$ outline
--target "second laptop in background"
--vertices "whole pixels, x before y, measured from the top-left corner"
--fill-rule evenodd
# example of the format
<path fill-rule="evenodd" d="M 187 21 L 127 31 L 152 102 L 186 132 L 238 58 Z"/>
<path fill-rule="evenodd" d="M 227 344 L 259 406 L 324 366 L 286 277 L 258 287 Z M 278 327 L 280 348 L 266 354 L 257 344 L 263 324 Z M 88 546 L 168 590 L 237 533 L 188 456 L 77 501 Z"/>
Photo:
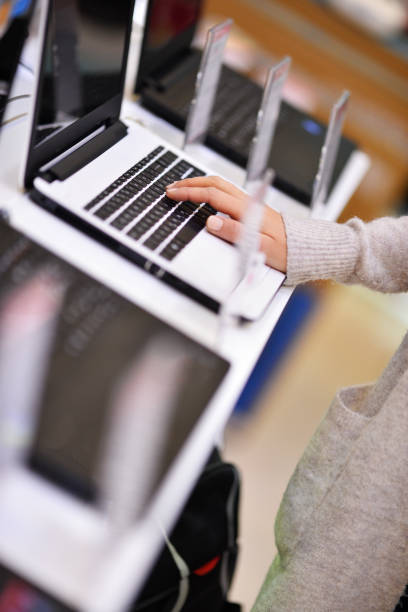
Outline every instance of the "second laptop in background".
<path fill-rule="evenodd" d="M 139 65 L 135 83 L 135 92 L 140 94 L 142 104 L 154 113 L 180 128 L 184 129 L 191 100 L 193 96 L 196 75 L 200 61 L 201 52 L 191 46 L 198 26 L 203 2 L 199 0 L 149 0 Z M 312 198 L 314 180 L 318 167 L 320 154 L 327 127 L 283 100 L 269 159 L 269 165 L 275 172 L 273 183 L 276 187 L 302 203 L 309 205 Z M 209 146 L 239 165 L 246 167 L 252 138 L 255 130 L 256 118 L 262 97 L 262 87 L 245 76 L 227 67 L 223 66 L 212 119 L 206 141 Z M 342 137 L 329 191 L 336 182 L 356 147 L 355 143 Z"/>

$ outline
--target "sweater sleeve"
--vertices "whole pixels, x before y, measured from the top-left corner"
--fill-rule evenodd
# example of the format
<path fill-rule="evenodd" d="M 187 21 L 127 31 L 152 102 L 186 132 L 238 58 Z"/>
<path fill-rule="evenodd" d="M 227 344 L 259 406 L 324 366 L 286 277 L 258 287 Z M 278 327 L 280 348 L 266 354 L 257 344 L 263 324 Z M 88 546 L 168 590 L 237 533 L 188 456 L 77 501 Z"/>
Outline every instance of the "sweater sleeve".
<path fill-rule="evenodd" d="M 408 216 L 397 218 L 385 217 L 366 224 L 356 217 L 344 224 L 314 219 L 299 219 L 283 214 L 287 241 L 287 285 L 296 285 L 307 281 L 321 279 L 331 279 L 344 284 L 361 284 L 373 289 L 384 292 L 399 292 L 408 290 Z"/>

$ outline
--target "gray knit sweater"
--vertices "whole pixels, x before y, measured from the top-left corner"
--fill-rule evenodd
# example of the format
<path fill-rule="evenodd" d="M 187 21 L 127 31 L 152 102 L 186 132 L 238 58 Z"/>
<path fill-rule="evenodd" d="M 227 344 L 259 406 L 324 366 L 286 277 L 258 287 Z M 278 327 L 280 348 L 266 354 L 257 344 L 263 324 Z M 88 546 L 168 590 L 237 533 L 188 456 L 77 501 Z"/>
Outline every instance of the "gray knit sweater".
<path fill-rule="evenodd" d="M 342 389 L 335 397 L 324 419 L 312 438 L 289 483 L 276 518 L 275 532 L 278 555 L 272 563 L 252 612 L 392 612 L 408 580 L 408 333 L 377 383 Z M 383 292 L 408 291 L 408 217 L 381 219 L 365 224 L 356 218 L 343 225 L 319 220 L 299 220 L 284 216 L 288 253 L 287 283 L 292 285 L 315 279 L 330 278 L 343 283 L 359 283 Z"/>

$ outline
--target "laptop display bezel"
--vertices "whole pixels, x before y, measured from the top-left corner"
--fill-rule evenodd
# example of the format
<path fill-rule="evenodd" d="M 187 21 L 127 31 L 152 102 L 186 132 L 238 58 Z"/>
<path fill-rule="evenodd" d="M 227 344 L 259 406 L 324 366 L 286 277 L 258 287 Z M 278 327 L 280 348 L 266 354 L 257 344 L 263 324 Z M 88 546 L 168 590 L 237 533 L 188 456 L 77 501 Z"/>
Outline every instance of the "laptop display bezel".
<path fill-rule="evenodd" d="M 201 0 L 197 0 L 197 18 L 190 26 L 178 34 L 173 36 L 169 42 L 162 48 L 158 54 L 150 54 L 148 48 L 148 38 L 153 12 L 153 5 L 155 0 L 149 0 L 146 10 L 146 15 L 137 73 L 136 72 L 134 91 L 136 93 L 140 93 L 147 80 L 158 70 L 172 64 L 177 57 L 182 55 L 182 52 L 189 51 L 198 26 L 202 10 L 202 4 Z"/>
<path fill-rule="evenodd" d="M 31 110 L 29 114 L 29 135 L 22 177 L 23 187 L 30 188 L 36 175 L 41 167 L 88 136 L 102 126 L 108 127 L 119 119 L 125 82 L 127 62 L 133 21 L 133 16 L 135 0 L 129 0 L 129 13 L 125 37 L 119 88 L 118 93 L 113 96 L 87 114 L 72 123 L 62 130 L 43 142 L 35 146 L 35 132 L 40 110 L 40 103 L 39 99 L 43 85 L 47 34 L 50 26 L 51 14 L 54 0 L 43 0 L 43 9 L 45 13 L 45 17 L 42 34 L 40 34 L 40 49 L 37 70 L 35 71 L 36 79 Z"/>

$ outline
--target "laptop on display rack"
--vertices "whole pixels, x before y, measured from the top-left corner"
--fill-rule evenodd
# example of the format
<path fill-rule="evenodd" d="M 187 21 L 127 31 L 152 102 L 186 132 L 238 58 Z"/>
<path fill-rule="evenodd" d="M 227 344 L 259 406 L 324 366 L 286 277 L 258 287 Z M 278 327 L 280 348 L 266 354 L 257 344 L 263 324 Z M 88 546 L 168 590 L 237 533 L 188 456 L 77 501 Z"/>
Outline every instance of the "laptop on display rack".
<path fill-rule="evenodd" d="M 0 612 L 67 612 L 84 608 L 74 605 L 81 593 L 81 572 L 87 572 L 85 582 L 91 584 L 101 555 L 113 554 L 107 543 L 106 516 L 112 530 L 131 528 L 154 512 L 167 517 L 169 491 L 177 485 L 180 456 L 194 436 L 202 441 L 200 422 L 213 408 L 230 368 L 227 361 L 49 252 L 0 219 Z"/>
<path fill-rule="evenodd" d="M 195 80 L 202 53 L 191 45 L 198 26 L 203 0 L 149 0 L 147 10 L 141 50 L 135 84 L 135 93 L 140 94 L 142 105 L 181 129 L 185 127 L 190 103 L 194 93 Z M 320 155 L 327 127 L 309 115 L 283 100 L 267 165 L 275 171 L 273 185 L 302 203 L 310 205 L 312 199 L 314 179 L 318 169 Z M 245 76 L 224 65 L 221 74 L 206 144 L 239 165 L 246 167 L 252 138 L 255 131 L 256 118 L 262 97 L 262 87 Z M 342 136 L 329 189 L 333 187 L 356 147 L 355 143 Z"/>
<path fill-rule="evenodd" d="M 103 439 L 115 428 L 114 418 L 130 405 L 136 419 L 128 427 L 133 430 L 132 440 L 144 472 L 155 466 L 147 484 L 134 495 L 141 497 L 140 510 L 144 508 L 221 384 L 229 368 L 227 361 L 68 264 L 0 220 L 0 464 L 5 459 L 11 436 L 7 437 L 7 431 L 23 430 L 34 429 L 29 435 L 28 463 L 36 471 L 82 499 L 99 502 L 104 491 L 102 470 L 97 467 L 109 450 Z M 160 413 L 162 401 L 156 389 L 165 386 L 166 415 Z M 17 389 L 22 377 L 25 382 L 24 389 Z M 171 375 L 171 381 L 165 380 L 166 372 Z M 9 453 L 19 452 L 11 447 Z M 148 439 L 152 448 L 145 446 Z"/>
<path fill-rule="evenodd" d="M 215 212 L 208 204 L 196 205 L 189 202 L 177 203 L 164 195 L 166 185 L 184 177 L 204 175 L 206 170 L 196 166 L 193 160 L 142 126 L 119 120 L 122 99 L 134 2 L 129 0 L 114 5 L 106 0 L 96 3 L 85 0 L 44 0 L 40 29 L 41 49 L 32 104 L 22 180 L 33 200 L 140 266 L 148 272 L 213 310 L 218 311 L 219 306 L 234 290 L 236 295 L 243 290 L 239 278 L 237 249 L 209 234 L 205 229 L 206 218 Z M 284 280 L 283 274 L 264 265 L 237 315 L 249 320 L 259 317 Z"/>

